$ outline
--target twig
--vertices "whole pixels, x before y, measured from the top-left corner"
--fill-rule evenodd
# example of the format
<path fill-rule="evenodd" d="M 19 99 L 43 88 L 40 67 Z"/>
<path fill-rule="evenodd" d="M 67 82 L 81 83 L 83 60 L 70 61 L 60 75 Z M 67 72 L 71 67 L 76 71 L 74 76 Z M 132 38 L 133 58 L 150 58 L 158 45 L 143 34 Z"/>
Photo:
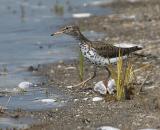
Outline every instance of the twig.
<path fill-rule="evenodd" d="M 149 76 L 150 74 L 149 72 L 146 77 L 142 83 L 139 90 L 138 94 L 138 96 L 141 91 L 142 93 L 142 89 Z"/>
<path fill-rule="evenodd" d="M 135 70 L 134 69 L 134 73 L 136 73 L 143 70 L 144 69 L 151 67 L 152 69 L 153 65 L 149 64 L 147 64 L 143 66 Z"/>
<path fill-rule="evenodd" d="M 11 96 L 9 96 L 9 98 L 6 104 L 6 108 L 7 107 L 11 99 Z"/>

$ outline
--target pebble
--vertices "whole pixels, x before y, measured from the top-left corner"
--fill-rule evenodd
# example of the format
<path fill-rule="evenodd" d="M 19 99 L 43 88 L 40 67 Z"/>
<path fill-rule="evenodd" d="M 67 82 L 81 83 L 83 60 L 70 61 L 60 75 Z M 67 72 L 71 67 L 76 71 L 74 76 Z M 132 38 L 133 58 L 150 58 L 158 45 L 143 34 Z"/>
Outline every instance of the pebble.
<path fill-rule="evenodd" d="M 70 89 L 74 87 L 72 86 L 66 86 L 66 88 Z"/>
<path fill-rule="evenodd" d="M 36 87 L 37 85 L 29 82 L 23 81 L 25 82 L 22 82 L 18 84 L 18 88 L 26 90 L 27 89 L 31 88 L 32 87 Z"/>
<path fill-rule="evenodd" d="M 69 70 L 76 70 L 76 67 L 69 66 L 71 67 L 67 67 L 64 69 Z"/>
<path fill-rule="evenodd" d="M 109 126 L 102 126 L 98 128 L 96 129 L 98 130 L 120 130 L 120 129 Z"/>
<path fill-rule="evenodd" d="M 60 69 L 63 67 L 60 65 L 58 65 L 57 68 Z"/>
<path fill-rule="evenodd" d="M 53 103 L 57 101 L 58 100 L 52 99 L 40 99 L 35 101 L 38 102 L 49 103 Z"/>
<path fill-rule="evenodd" d="M 89 99 L 87 98 L 83 98 L 84 101 L 87 101 Z"/>
<path fill-rule="evenodd" d="M 80 99 L 74 99 L 74 102 L 78 101 Z"/>
<path fill-rule="evenodd" d="M 95 84 L 94 89 L 94 91 L 99 92 L 99 93 L 104 95 L 108 92 L 110 94 L 114 94 L 114 92 L 116 89 L 116 84 L 114 79 L 110 79 L 108 82 L 107 88 L 106 86 L 105 86 L 103 81 L 99 81 L 99 82 Z"/>
<path fill-rule="evenodd" d="M 105 95 L 107 92 L 106 86 L 104 85 L 103 81 L 99 81 L 99 82 L 95 84 L 94 88 L 94 92 L 95 91 L 101 94 Z"/>
<path fill-rule="evenodd" d="M 116 89 L 116 84 L 114 79 L 110 79 L 108 82 L 107 90 L 109 94 L 114 94 L 114 92 Z"/>
<path fill-rule="evenodd" d="M 76 18 L 83 18 L 92 16 L 92 14 L 88 13 L 76 13 L 71 15 L 73 16 L 71 17 Z"/>
<path fill-rule="evenodd" d="M 76 115 L 74 116 L 79 117 L 81 115 Z"/>
<path fill-rule="evenodd" d="M 51 68 L 50 73 L 54 74 L 52 73 L 54 73 L 56 72 L 52 69 Z"/>
<path fill-rule="evenodd" d="M 91 100 L 93 101 L 94 101 L 94 102 L 103 100 L 103 98 L 101 97 L 95 97 Z"/>

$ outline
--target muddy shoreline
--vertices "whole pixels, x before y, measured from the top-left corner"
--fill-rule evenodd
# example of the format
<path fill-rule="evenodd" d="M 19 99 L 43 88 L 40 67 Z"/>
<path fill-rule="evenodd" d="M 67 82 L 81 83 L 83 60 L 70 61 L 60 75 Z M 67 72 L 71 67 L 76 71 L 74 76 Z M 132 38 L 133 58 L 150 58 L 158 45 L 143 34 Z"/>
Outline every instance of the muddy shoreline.
<path fill-rule="evenodd" d="M 137 53 L 145 56 L 135 56 L 133 59 L 134 67 L 137 68 L 141 65 L 152 64 L 153 69 L 144 70 L 137 73 L 138 82 L 141 83 L 145 80 L 147 74 L 150 74 L 146 82 L 143 86 L 143 92 L 138 95 L 138 92 L 140 85 L 136 85 L 135 94 L 131 100 L 120 101 L 116 101 L 109 96 L 105 97 L 102 101 L 92 102 L 93 97 L 102 97 L 93 91 L 93 87 L 96 82 L 103 80 L 106 72 L 99 68 L 97 77 L 93 81 L 89 82 L 85 88 L 73 88 L 69 86 L 80 82 L 78 74 L 78 60 L 66 61 L 62 61 L 52 64 L 43 65 L 36 70 L 37 74 L 47 77 L 48 81 L 47 83 L 43 84 L 43 87 L 55 87 L 59 90 L 72 97 L 67 103 L 65 107 L 55 109 L 47 111 L 33 112 L 20 111 L 12 112 L 0 112 L 1 116 L 7 116 L 13 113 L 13 118 L 28 117 L 34 117 L 39 119 L 38 123 L 31 126 L 31 130 L 76 130 L 95 130 L 101 126 L 112 126 L 124 130 L 135 130 L 145 128 L 155 128 L 160 129 L 160 58 L 160 14 L 160 2 L 156 0 L 151 1 L 147 0 L 143 0 L 131 2 L 124 0 L 120 0 L 103 6 L 103 8 L 108 7 L 112 8 L 114 12 L 112 15 L 100 16 L 95 16 L 88 18 L 75 20 L 74 23 L 78 24 L 84 30 L 92 30 L 98 32 L 102 32 L 106 35 L 102 40 L 112 43 L 130 43 L 143 45 L 145 49 Z M 87 78 L 94 68 L 89 62 L 85 62 L 85 78 Z"/>

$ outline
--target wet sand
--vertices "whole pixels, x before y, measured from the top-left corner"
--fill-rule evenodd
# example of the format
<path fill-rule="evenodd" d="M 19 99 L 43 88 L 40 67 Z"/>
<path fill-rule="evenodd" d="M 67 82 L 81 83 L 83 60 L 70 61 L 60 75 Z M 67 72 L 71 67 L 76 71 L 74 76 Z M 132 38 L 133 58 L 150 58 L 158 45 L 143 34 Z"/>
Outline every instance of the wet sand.
<path fill-rule="evenodd" d="M 93 87 L 95 83 L 105 78 L 106 73 L 103 69 L 99 68 L 98 73 L 96 78 L 88 83 L 84 88 L 80 89 L 79 87 L 73 88 L 68 87 L 79 82 L 80 82 L 78 74 L 78 60 L 70 61 L 62 61 L 58 63 L 43 65 L 38 69 L 37 74 L 38 74 L 48 77 L 48 83 L 43 85 L 45 87 L 52 86 L 57 88 L 61 91 L 71 96 L 72 98 L 67 104 L 67 106 L 47 111 L 39 112 L 29 112 L 21 111 L 13 112 L 12 114 L 17 114 L 16 118 L 28 116 L 39 118 L 39 122 L 28 129 L 35 130 L 78 130 L 94 130 L 101 126 L 111 126 L 125 130 L 134 130 L 142 128 L 160 128 L 160 49 L 160 12 L 160 2 L 156 0 L 151 1 L 147 0 L 143 0 L 132 2 L 130 2 L 123 0 L 104 5 L 102 7 L 111 7 L 115 13 L 111 15 L 101 16 L 96 16 L 88 18 L 75 20 L 74 22 L 80 25 L 81 29 L 92 30 L 102 32 L 106 35 L 103 40 L 109 41 L 111 43 L 121 43 L 123 42 L 139 44 L 144 46 L 144 50 L 137 52 L 140 54 L 145 56 L 136 56 L 133 58 L 134 68 L 136 69 L 143 64 L 152 64 L 153 68 L 141 71 L 137 73 L 137 82 L 140 85 L 134 85 L 135 89 L 134 94 L 131 100 L 117 101 L 108 96 L 104 97 L 104 100 L 95 102 L 92 101 L 93 97 L 101 96 L 93 91 Z M 89 63 L 85 62 L 85 77 L 86 79 L 93 70 L 93 66 Z M 149 75 L 143 87 L 143 91 L 139 93 L 140 88 L 147 75 Z M 6 116 L 6 112 L 2 112 L 1 116 Z"/>

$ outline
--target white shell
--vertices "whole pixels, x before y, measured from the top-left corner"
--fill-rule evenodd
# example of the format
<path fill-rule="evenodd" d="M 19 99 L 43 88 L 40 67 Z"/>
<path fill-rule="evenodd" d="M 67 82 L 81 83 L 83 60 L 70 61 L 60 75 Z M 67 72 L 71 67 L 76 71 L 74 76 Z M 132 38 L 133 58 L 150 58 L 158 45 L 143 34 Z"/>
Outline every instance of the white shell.
<path fill-rule="evenodd" d="M 76 70 L 76 67 L 69 66 L 71 67 L 67 67 L 64 69 L 69 70 Z"/>
<path fill-rule="evenodd" d="M 114 79 L 110 79 L 108 82 L 107 90 L 109 94 L 114 94 L 114 92 L 116 89 L 116 84 Z"/>
<path fill-rule="evenodd" d="M 18 84 L 18 88 L 23 89 L 28 89 L 35 86 L 33 83 L 27 82 L 22 82 Z"/>
<path fill-rule="evenodd" d="M 96 101 L 100 101 L 104 99 L 101 97 L 95 97 L 91 100 L 94 101 L 95 102 Z"/>
<path fill-rule="evenodd" d="M 49 103 L 53 103 L 57 101 L 54 99 L 39 99 L 41 100 L 36 100 L 36 102 Z"/>
<path fill-rule="evenodd" d="M 70 89 L 74 87 L 72 86 L 66 86 L 66 88 Z"/>
<path fill-rule="evenodd" d="M 103 81 L 99 81 L 99 82 L 95 84 L 94 89 L 94 91 L 99 92 L 101 94 L 105 95 L 107 92 L 106 86 L 104 85 Z"/>
<path fill-rule="evenodd" d="M 73 16 L 71 17 L 76 18 L 83 18 L 92 16 L 92 14 L 88 13 L 76 13 L 71 15 Z"/>
<path fill-rule="evenodd" d="M 96 129 L 98 130 L 120 130 L 120 129 L 109 126 L 102 126 L 98 128 Z"/>
<path fill-rule="evenodd" d="M 108 82 L 108 86 L 106 87 L 103 82 L 104 81 L 99 81 L 99 82 L 95 84 L 94 89 L 94 91 L 99 92 L 99 93 L 104 95 L 108 92 L 110 94 L 114 94 L 114 92 L 116 89 L 116 84 L 114 79 L 110 79 Z"/>

